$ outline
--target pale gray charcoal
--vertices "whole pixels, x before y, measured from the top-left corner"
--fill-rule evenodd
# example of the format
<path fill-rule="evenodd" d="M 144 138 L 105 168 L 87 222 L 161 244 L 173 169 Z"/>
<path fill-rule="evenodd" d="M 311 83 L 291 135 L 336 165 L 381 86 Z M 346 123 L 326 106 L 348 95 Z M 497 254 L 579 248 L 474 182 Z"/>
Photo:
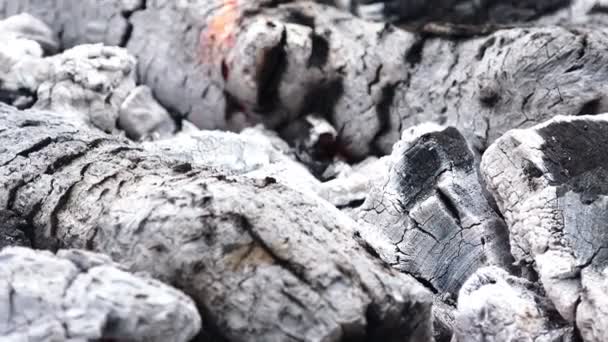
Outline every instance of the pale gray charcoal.
<path fill-rule="evenodd" d="M 134 341 L 159 341 L 186 342 L 191 340 L 201 328 L 201 319 L 192 300 L 182 293 L 156 280 L 137 277 L 116 268 L 108 258 L 88 252 L 60 251 L 55 255 L 46 251 L 36 251 L 21 247 L 9 247 L 0 251 L 0 301 L 3 308 L 0 312 L 0 339 L 7 341 L 77 341 L 111 339 Z M 76 263 L 67 256 L 76 254 L 78 258 Z"/>

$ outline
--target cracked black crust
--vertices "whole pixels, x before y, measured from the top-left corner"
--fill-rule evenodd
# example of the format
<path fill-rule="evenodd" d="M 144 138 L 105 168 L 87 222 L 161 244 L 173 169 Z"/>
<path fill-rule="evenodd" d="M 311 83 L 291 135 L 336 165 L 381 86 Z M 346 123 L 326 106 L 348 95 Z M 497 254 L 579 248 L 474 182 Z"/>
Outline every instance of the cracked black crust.
<path fill-rule="evenodd" d="M 506 225 L 485 199 L 477 170 L 477 161 L 464 138 L 455 128 L 449 127 L 420 135 L 399 155 L 392 154 L 394 161 L 389 178 L 383 188 L 374 189 L 362 209 L 364 220 L 377 226 L 390 238 L 396 249 L 394 267 L 414 276 L 438 293 L 454 300 L 462 284 L 475 270 L 488 264 L 499 265 L 508 269 L 512 261 L 509 251 Z"/>
<path fill-rule="evenodd" d="M 538 133 L 545 142 L 541 148 L 544 154 L 544 164 L 548 170 L 546 177 L 550 178 L 553 186 L 566 185 L 568 189 L 586 196 L 608 195 L 608 185 L 604 182 L 589 182 L 593 179 L 602 179 L 608 171 L 608 160 L 606 156 L 606 152 L 603 147 L 608 145 L 608 137 L 604 134 L 608 128 L 608 122 L 602 121 L 595 121 L 577 120 L 567 124 L 551 124 L 538 129 Z M 599 172 L 595 175 L 591 175 L 595 172 Z M 589 198 L 590 202 L 595 198 Z"/>

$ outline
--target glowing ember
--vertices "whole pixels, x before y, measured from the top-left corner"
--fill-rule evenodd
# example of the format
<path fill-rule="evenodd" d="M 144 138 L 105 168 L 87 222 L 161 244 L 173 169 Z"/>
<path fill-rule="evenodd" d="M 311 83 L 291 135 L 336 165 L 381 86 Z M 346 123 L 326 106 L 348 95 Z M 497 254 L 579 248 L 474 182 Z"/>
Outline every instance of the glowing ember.
<path fill-rule="evenodd" d="M 201 39 L 202 57 L 204 63 L 216 63 L 220 61 L 222 56 L 235 45 L 235 34 L 237 29 L 239 16 L 238 13 L 238 0 L 223 0 L 223 4 L 216 14 L 212 16 L 208 19 L 207 28 L 201 34 Z"/>

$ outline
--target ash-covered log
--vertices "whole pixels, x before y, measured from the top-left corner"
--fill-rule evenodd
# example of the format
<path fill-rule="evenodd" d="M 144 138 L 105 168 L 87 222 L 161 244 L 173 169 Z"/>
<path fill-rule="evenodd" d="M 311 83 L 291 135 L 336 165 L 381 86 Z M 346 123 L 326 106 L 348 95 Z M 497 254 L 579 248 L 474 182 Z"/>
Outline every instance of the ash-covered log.
<path fill-rule="evenodd" d="M 320 199 L 298 193 L 268 177 L 261 181 L 241 176 L 230 176 L 213 169 L 185 163 L 159 153 L 149 152 L 132 143 L 109 136 L 60 114 L 33 110 L 22 112 L 3 105 L 0 110 L 0 208 L 13 210 L 32 225 L 35 245 L 40 248 L 85 248 L 105 253 L 132 271 L 147 271 L 157 278 L 181 289 L 195 300 L 213 336 L 234 340 L 315 340 L 338 341 L 366 340 L 407 341 L 431 341 L 431 293 L 411 277 L 391 269 L 353 239 L 356 223 Z"/>
<path fill-rule="evenodd" d="M 608 29 L 605 5 L 595 0 L 434 1 L 162 0 L 78 1 L 0 0 L 0 16 L 29 12 L 0 21 L 0 103 L 0 127 L 0 246 L 21 245 L 42 249 L 79 248 L 103 253 L 137 275 L 121 274 L 137 283 L 140 270 L 180 289 L 194 300 L 205 324 L 197 340 L 330 341 L 486 341 L 530 340 L 603 341 L 608 339 L 603 295 L 608 287 L 604 228 L 606 219 L 606 95 Z M 61 314 L 66 306 L 35 314 L 52 314 L 56 322 L 39 330 L 65 340 L 77 335 L 92 339 L 115 338 L 116 330 L 131 339 L 146 339 L 138 326 L 170 332 L 169 320 L 141 321 L 138 315 L 115 315 L 111 305 L 100 311 L 83 309 L 86 323 Z M 184 327 L 178 340 L 190 339 L 199 327 L 190 305 L 174 323 Z M 22 249 L 17 254 L 57 265 L 64 256 Z M 31 280 L 23 258 L 5 266 Z M 12 322 L 3 334 L 30 334 L 23 325 Z M 44 297 L 41 303 L 63 301 L 65 293 Z M 88 276 L 90 265 L 67 259 Z M 60 272 L 48 282 L 64 282 L 71 277 Z M 88 303 L 82 290 L 71 303 Z M 20 321 L 21 310 L 6 314 Z M 16 298 L 8 290 L 3 302 Z M 400 20 L 398 27 L 384 21 Z"/>
<path fill-rule="evenodd" d="M 598 341 L 607 339 L 603 325 L 607 316 L 597 307 L 602 305 L 596 296 L 605 288 L 608 251 L 607 219 L 608 167 L 606 158 L 608 121 L 606 114 L 595 116 L 559 117 L 528 129 L 511 131 L 501 138 L 484 153 L 481 169 L 486 181 L 509 225 L 512 252 L 518 263 L 531 268 L 537 273 L 547 295 L 563 318 L 576 325 L 586 341 Z"/>

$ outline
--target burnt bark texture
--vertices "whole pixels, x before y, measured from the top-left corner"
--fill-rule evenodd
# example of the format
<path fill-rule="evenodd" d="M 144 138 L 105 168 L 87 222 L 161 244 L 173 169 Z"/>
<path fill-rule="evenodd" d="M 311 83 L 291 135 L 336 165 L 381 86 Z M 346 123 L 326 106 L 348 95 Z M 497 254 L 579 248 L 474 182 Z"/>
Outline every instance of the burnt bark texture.
<path fill-rule="evenodd" d="M 424 124 L 407 130 L 385 163 L 384 174 L 372 183 L 371 189 L 362 206 L 358 209 L 362 235 L 384 260 L 396 269 L 413 276 L 431 288 L 436 296 L 434 322 L 436 341 L 448 341 L 453 334 L 454 306 L 463 283 L 479 268 L 490 265 L 511 269 L 512 259 L 509 249 L 507 226 L 487 198 L 478 170 L 479 161 L 461 134 L 454 127 L 443 127 L 433 124 Z"/>
<path fill-rule="evenodd" d="M 512 262 L 510 254 L 507 228 L 503 220 L 494 210 L 486 198 L 478 170 L 478 161 L 464 138 L 455 128 L 432 125 L 421 125 L 406 131 L 401 141 L 395 145 L 385 177 L 374 185 L 360 211 L 360 220 L 376 226 L 392 248 L 385 248 L 385 257 L 393 267 L 415 276 L 432 285 L 436 293 L 455 299 L 464 281 L 479 268 L 489 264 L 508 268 Z"/>
<path fill-rule="evenodd" d="M 562 340 L 607 341 L 608 237 L 608 172 L 608 97 L 608 2 L 597 0 L 433 0 L 320 0 L 0 0 L 0 49 L 0 101 L 14 106 L 0 105 L 0 247 L 20 245 L 55 251 L 75 248 L 103 253 L 133 273 L 144 271 L 191 296 L 205 323 L 200 339 L 239 341 L 447 341 Z M 81 257 L 20 249 L 5 249 L 0 258 L 25 260 L 4 264 L 7 303 L 16 295 L 11 283 L 23 267 L 41 268 L 42 261 L 62 267 L 49 282 L 63 289 L 45 300 L 59 304 L 80 274 L 96 284 L 92 270 L 102 267 L 91 254 Z M 19 310 L 5 314 L 18 319 L 0 332 L 44 339 L 44 330 L 61 338 L 114 338 L 114 329 L 154 324 L 116 313 L 105 306 L 89 323 L 72 325 L 73 316 L 57 316 L 51 325 L 32 333 L 23 327 Z M 184 311 L 180 340 L 189 339 L 200 327 L 196 317 L 184 324 L 193 303 L 179 299 Z M 112 270 L 106 279 L 137 276 Z M 80 304 L 82 292 L 68 304 Z M 201 131 L 196 128 L 237 131 Z"/>
<path fill-rule="evenodd" d="M 149 86 L 162 104 L 175 114 L 189 119 L 201 128 L 232 128 L 236 119 L 241 127 L 261 122 L 275 128 L 309 114 L 324 115 L 336 128 L 341 148 L 336 152 L 356 160 L 374 153 L 388 153 L 404 129 L 420 122 L 433 121 L 458 127 L 481 150 L 509 129 L 531 126 L 557 115 L 593 114 L 605 110 L 604 88 L 606 40 L 602 23 L 591 29 L 581 24 L 601 22 L 604 15 L 599 4 L 584 0 L 576 1 L 552 14 L 533 21 L 519 28 L 513 26 L 469 25 L 463 28 L 435 27 L 404 31 L 383 23 L 368 22 L 328 6 L 306 1 L 175 1 L 155 0 L 139 6 L 126 1 L 110 6 L 105 2 L 74 2 L 73 6 L 57 9 L 54 2 L 35 3 L 49 13 L 42 17 L 54 28 L 62 27 L 66 12 L 88 19 L 75 9 L 90 8 L 82 13 L 98 13 L 130 23 L 125 45 L 139 60 L 138 73 L 141 82 Z M 516 0 L 514 8 L 532 8 L 531 13 L 541 13 L 562 3 L 558 1 L 534 2 Z M 35 10 L 34 2 L 6 0 L 2 6 L 4 15 L 21 11 Z M 455 6 L 455 1 L 439 2 L 421 6 Z M 87 25 L 110 28 L 94 18 Z M 543 26 L 545 22 L 567 25 L 563 27 Z M 79 41 L 91 41 L 85 30 Z"/>
<path fill-rule="evenodd" d="M 298 193 L 268 177 L 260 181 L 243 176 L 222 174 L 210 167 L 188 164 L 72 122 L 67 115 L 33 110 L 21 112 L 3 105 L 0 109 L 0 208 L 11 209 L 34 227 L 33 238 L 37 246 L 53 250 L 64 247 L 89 249 L 106 254 L 132 271 L 146 271 L 158 279 L 176 286 L 194 299 L 212 336 L 238 341 L 247 340 L 282 341 L 300 340 L 351 341 L 431 341 L 431 297 L 429 291 L 411 277 L 393 270 L 354 240 L 356 222 L 317 198 Z"/>
<path fill-rule="evenodd" d="M 481 168 L 490 190 L 495 196 L 509 226 L 512 252 L 518 263 L 533 268 L 537 273 L 547 295 L 563 318 L 576 324 L 587 342 L 607 339 L 603 325 L 606 317 L 598 307 L 602 305 L 596 296 L 605 286 L 605 268 L 608 260 L 606 226 L 607 218 L 606 203 L 608 190 L 606 185 L 607 169 L 606 158 L 608 117 L 604 114 L 595 116 L 558 117 L 545 123 L 528 129 L 511 131 L 501 138 L 484 154 Z"/>

